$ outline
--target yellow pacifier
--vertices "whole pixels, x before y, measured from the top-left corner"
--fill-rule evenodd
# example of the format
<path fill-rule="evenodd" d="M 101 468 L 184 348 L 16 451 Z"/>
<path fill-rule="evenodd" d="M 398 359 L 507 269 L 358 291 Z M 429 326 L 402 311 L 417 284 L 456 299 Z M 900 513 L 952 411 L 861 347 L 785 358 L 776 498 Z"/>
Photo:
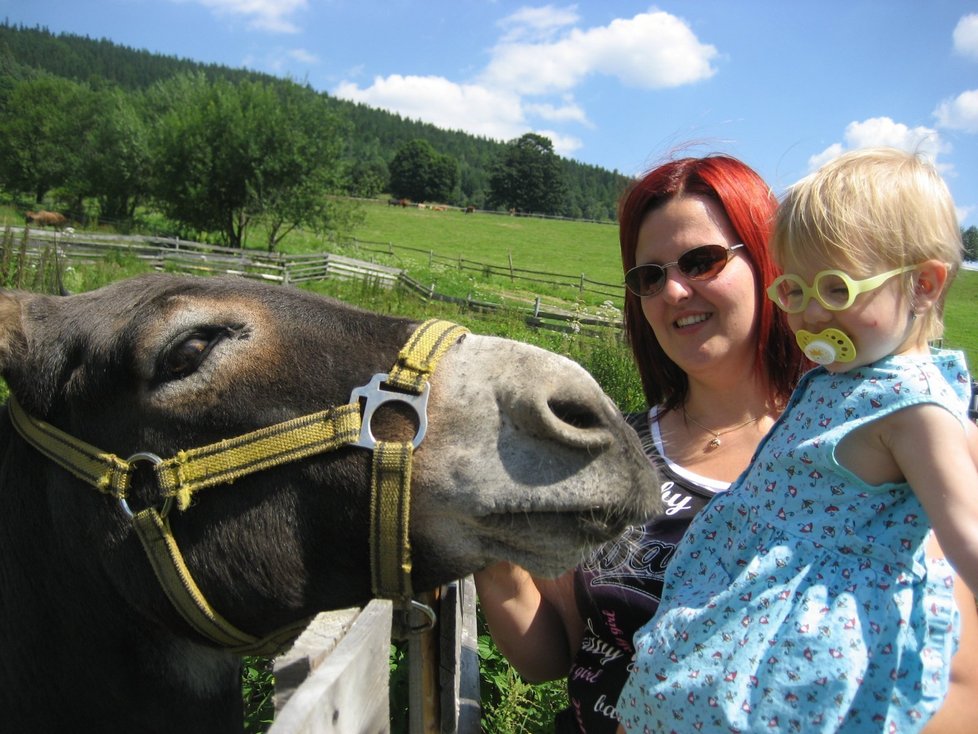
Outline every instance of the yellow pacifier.
<path fill-rule="evenodd" d="M 854 361 L 856 354 L 855 346 L 847 335 L 838 329 L 828 328 L 817 334 L 804 330 L 799 330 L 796 334 L 797 343 L 809 360 L 820 365 L 826 365 L 836 362 L 844 363 Z"/>

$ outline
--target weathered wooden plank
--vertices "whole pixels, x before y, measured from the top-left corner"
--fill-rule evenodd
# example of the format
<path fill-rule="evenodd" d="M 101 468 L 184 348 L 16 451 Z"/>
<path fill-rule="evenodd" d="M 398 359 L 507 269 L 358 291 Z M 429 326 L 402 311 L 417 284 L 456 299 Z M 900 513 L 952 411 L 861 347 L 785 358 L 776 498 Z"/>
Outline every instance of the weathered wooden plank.
<path fill-rule="evenodd" d="M 444 587 L 440 607 L 441 646 L 440 656 L 441 712 L 441 734 L 475 734 L 481 731 L 481 703 L 476 601 L 476 591 L 473 577 L 469 576 Z"/>
<path fill-rule="evenodd" d="M 293 667 L 293 674 L 305 664 L 311 671 L 303 684 L 293 690 L 288 700 L 276 716 L 268 734 L 385 734 L 390 731 L 388 682 L 391 623 L 391 601 L 374 599 L 359 613 L 329 652 L 321 652 L 324 640 L 326 649 L 330 647 L 330 627 L 343 629 L 344 623 L 326 619 L 321 627 L 306 630 L 297 642 L 296 656 L 287 653 L 282 660 L 285 667 Z M 298 662 L 305 655 L 307 663 Z"/>

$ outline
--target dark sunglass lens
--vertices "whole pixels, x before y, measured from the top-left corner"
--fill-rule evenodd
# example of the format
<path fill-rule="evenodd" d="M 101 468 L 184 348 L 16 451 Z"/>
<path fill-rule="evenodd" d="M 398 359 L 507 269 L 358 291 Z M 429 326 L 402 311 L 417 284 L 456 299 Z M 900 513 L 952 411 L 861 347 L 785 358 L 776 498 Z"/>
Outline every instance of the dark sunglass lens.
<path fill-rule="evenodd" d="M 664 271 L 661 267 L 657 265 L 648 264 L 635 267 L 628 271 L 625 277 L 626 284 L 632 292 L 640 296 L 646 296 L 654 294 L 662 287 Z"/>
<path fill-rule="evenodd" d="M 726 265 L 729 250 L 719 245 L 707 245 L 690 250 L 679 258 L 678 265 L 684 276 L 693 279 L 706 279 L 717 275 Z"/>

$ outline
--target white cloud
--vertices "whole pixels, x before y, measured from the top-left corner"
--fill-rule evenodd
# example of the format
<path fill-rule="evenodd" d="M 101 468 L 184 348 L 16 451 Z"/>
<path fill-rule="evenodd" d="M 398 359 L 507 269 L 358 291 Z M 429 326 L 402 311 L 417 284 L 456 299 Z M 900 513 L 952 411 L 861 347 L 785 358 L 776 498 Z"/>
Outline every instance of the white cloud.
<path fill-rule="evenodd" d="M 288 51 L 288 56 L 293 59 L 302 63 L 309 64 L 315 64 L 319 62 L 319 57 L 315 54 L 301 48 L 296 48 Z"/>
<path fill-rule="evenodd" d="M 552 38 L 560 29 L 577 23 L 579 19 L 575 6 L 564 8 L 557 8 L 551 5 L 540 7 L 524 7 L 496 23 L 505 31 L 503 41 L 510 42 L 527 41 L 538 42 Z"/>
<path fill-rule="evenodd" d="M 590 75 L 606 75 L 632 86 L 651 89 L 678 86 L 709 78 L 716 72 L 710 63 L 719 55 L 715 47 L 701 43 L 682 20 L 663 12 L 642 13 L 630 19 L 617 19 L 605 26 L 582 30 L 575 26 L 580 20 L 575 6 L 559 7 L 548 5 L 541 7 L 525 7 L 499 21 L 502 34 L 484 71 L 468 84 L 436 76 L 393 75 L 375 78 L 365 87 L 346 79 L 332 91 L 335 96 L 385 109 L 449 129 L 456 129 L 498 140 L 510 140 L 532 130 L 552 139 L 555 151 L 566 156 L 582 147 L 582 140 L 565 132 L 535 129 L 537 125 L 558 127 L 570 124 L 592 127 L 585 110 L 575 102 L 570 91 Z"/>
<path fill-rule="evenodd" d="M 584 110 L 574 102 L 569 100 L 558 106 L 547 103 L 526 103 L 522 106 L 527 115 L 554 122 L 575 122 L 589 127 L 593 127 Z"/>
<path fill-rule="evenodd" d="M 845 150 L 841 143 L 834 143 L 820 153 L 810 157 L 808 161 L 809 170 L 813 171 L 819 168 L 826 163 L 841 155 Z"/>
<path fill-rule="evenodd" d="M 616 19 L 606 26 L 583 30 L 572 28 L 557 39 L 543 42 L 521 42 L 510 40 L 524 36 L 512 32 L 493 49 L 493 57 L 481 78 L 482 83 L 492 86 L 503 86 L 524 94 L 543 94 L 570 89 L 592 73 L 612 76 L 631 86 L 652 89 L 680 86 L 709 78 L 716 72 L 711 63 L 719 54 L 714 46 L 701 43 L 683 20 L 664 12 L 649 12 L 627 19 Z"/>
<path fill-rule="evenodd" d="M 497 139 L 507 140 L 520 135 L 528 129 L 519 97 L 509 92 L 492 90 L 483 86 L 468 84 L 458 84 L 441 77 L 392 75 L 387 77 L 376 77 L 370 86 L 362 89 L 350 82 L 342 82 L 334 92 L 335 96 L 393 111 L 410 118 L 423 120 L 447 129 L 460 130 Z"/>
<path fill-rule="evenodd" d="M 249 19 L 249 27 L 276 33 L 296 33 L 300 29 L 289 19 L 295 12 L 305 9 L 308 5 L 308 0 L 190 0 L 198 3 L 220 15 L 240 16 Z M 170 0 L 174 2 L 183 2 L 187 0 Z"/>
<path fill-rule="evenodd" d="M 534 130 L 534 132 L 550 139 L 553 144 L 554 152 L 559 155 L 565 157 L 571 157 L 572 154 L 582 147 L 583 143 L 579 138 L 570 135 L 566 135 L 550 130 Z"/>
<path fill-rule="evenodd" d="M 962 55 L 978 59 L 978 14 L 974 13 L 962 17 L 959 21 L 953 33 L 953 41 L 955 51 Z"/>
<path fill-rule="evenodd" d="M 921 154 L 941 167 L 937 162 L 937 155 L 950 152 L 950 146 L 941 140 L 937 130 L 921 126 L 911 128 L 888 117 L 868 118 L 862 122 L 854 121 L 848 124 L 845 130 L 842 143 L 835 143 L 808 159 L 809 169 L 813 170 L 848 150 L 879 146 L 887 146 Z"/>
<path fill-rule="evenodd" d="M 964 92 L 955 98 L 942 101 L 933 113 L 936 118 L 940 127 L 954 129 L 972 133 L 978 133 L 978 89 Z"/>
<path fill-rule="evenodd" d="M 287 76 L 293 78 L 291 73 L 296 68 L 294 62 L 307 66 L 314 66 L 319 64 L 319 57 L 303 48 L 286 49 L 279 47 L 268 49 L 264 55 L 258 56 L 251 54 L 246 55 L 241 61 L 246 68 L 258 69 L 274 74 Z"/>

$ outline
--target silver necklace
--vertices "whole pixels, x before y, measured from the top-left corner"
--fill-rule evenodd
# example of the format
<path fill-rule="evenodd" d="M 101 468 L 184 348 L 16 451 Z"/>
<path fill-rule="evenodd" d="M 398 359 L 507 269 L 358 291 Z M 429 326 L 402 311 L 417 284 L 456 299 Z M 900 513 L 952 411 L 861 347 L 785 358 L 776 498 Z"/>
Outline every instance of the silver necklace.
<path fill-rule="evenodd" d="M 711 449 L 716 449 L 720 447 L 722 443 L 719 436 L 731 433 L 759 421 L 762 416 L 756 417 L 734 427 L 718 432 L 706 427 L 687 413 L 685 406 L 683 406 L 683 417 L 714 437 L 706 445 Z"/>

